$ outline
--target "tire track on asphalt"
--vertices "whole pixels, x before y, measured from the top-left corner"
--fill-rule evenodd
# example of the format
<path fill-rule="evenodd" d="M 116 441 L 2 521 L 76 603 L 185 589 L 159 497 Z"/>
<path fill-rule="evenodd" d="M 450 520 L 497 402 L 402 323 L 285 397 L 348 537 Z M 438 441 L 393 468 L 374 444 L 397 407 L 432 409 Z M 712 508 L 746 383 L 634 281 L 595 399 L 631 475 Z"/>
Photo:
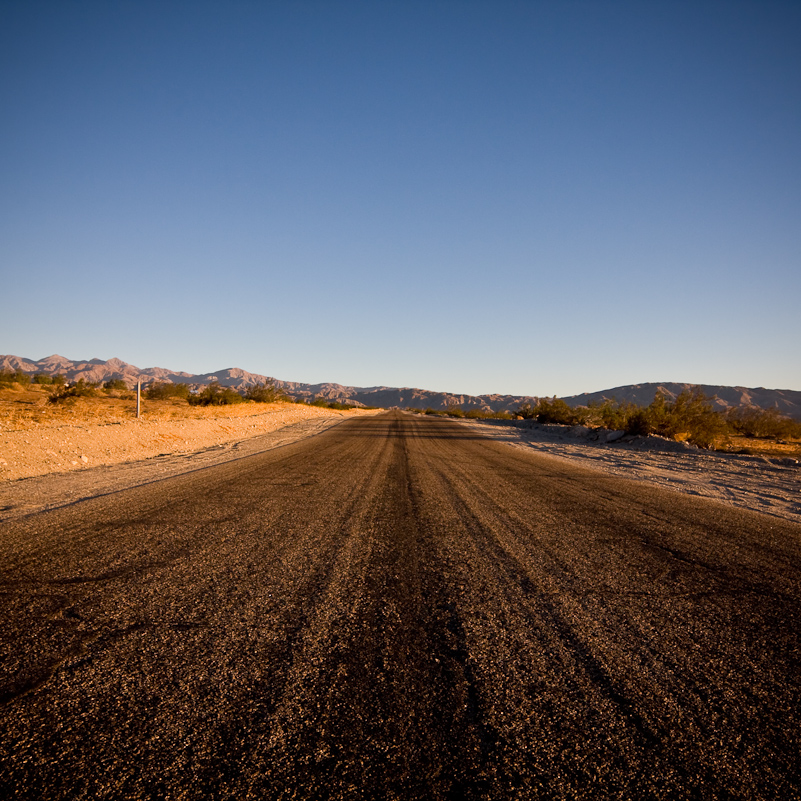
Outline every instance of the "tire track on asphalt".
<path fill-rule="evenodd" d="M 45 682 L 0 709 L 0 792 L 19 797 L 308 799 L 372 797 L 399 798 L 793 798 L 801 786 L 796 756 L 801 745 L 801 645 L 795 621 L 801 618 L 801 533 L 797 526 L 668 495 L 572 468 L 545 457 L 505 449 L 448 422 L 393 413 L 343 424 L 310 441 L 3 525 L 0 537 L 0 583 L 6 581 L 0 659 L 4 686 L 53 654 L 64 658 Z M 98 633 L 80 653 L 73 653 L 76 636 Z"/>

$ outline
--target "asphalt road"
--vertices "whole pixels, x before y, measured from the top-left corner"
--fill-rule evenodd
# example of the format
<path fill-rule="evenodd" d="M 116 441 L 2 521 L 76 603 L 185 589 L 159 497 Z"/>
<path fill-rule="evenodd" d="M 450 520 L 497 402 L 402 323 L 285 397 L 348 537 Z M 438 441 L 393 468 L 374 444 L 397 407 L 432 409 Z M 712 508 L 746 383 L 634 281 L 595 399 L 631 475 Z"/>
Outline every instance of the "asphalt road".
<path fill-rule="evenodd" d="M 391 413 L 348 421 L 318 436 L 280 449 L 4 523 L 0 529 L 0 796 L 10 798 L 322 799 L 701 798 L 801 798 L 801 526 L 588 471 L 476 436 L 455 422 Z"/>

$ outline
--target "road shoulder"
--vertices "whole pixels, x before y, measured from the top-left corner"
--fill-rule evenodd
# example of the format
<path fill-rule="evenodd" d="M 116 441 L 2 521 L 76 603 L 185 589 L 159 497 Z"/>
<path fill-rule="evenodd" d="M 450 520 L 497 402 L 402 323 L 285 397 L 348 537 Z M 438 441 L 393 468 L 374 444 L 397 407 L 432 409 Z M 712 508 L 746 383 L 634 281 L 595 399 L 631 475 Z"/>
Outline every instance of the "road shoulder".
<path fill-rule="evenodd" d="M 264 434 L 216 445 L 189 453 L 161 455 L 147 459 L 91 468 L 69 473 L 53 473 L 10 481 L 0 482 L 0 522 L 67 505 L 89 498 L 105 495 L 265 452 L 317 435 L 343 422 L 347 417 L 336 416 L 311 418 Z"/>
<path fill-rule="evenodd" d="M 569 426 L 536 426 L 524 421 L 475 421 L 463 420 L 457 422 L 491 439 L 518 448 L 557 458 L 611 475 L 651 483 L 680 493 L 713 499 L 730 506 L 765 513 L 801 524 L 801 465 L 788 460 L 772 460 L 762 457 L 719 453 L 700 449 L 670 449 L 646 448 L 642 441 L 622 442 L 592 442 L 576 437 Z"/>

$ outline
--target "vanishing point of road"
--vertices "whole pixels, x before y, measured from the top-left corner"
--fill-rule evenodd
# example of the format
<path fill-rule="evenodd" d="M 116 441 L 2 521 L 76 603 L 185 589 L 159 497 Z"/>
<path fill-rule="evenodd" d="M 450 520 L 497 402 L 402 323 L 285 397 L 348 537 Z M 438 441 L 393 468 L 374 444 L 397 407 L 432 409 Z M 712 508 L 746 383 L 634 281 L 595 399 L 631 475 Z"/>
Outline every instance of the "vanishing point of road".
<path fill-rule="evenodd" d="M 0 525 L 0 796 L 33 799 L 258 799 L 799 798 L 801 791 L 801 525 L 605 475 L 482 437 L 456 422 L 395 412 L 345 421 L 317 436 L 260 454 L 13 520 Z"/>

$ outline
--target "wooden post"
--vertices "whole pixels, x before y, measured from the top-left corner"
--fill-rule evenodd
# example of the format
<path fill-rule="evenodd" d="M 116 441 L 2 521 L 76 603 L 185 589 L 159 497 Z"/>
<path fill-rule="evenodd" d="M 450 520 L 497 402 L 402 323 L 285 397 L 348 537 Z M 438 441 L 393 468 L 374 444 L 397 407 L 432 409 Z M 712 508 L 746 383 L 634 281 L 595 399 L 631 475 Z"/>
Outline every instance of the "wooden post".
<path fill-rule="evenodd" d="M 136 410 L 136 419 L 140 418 L 141 400 L 141 381 L 137 381 Z"/>

